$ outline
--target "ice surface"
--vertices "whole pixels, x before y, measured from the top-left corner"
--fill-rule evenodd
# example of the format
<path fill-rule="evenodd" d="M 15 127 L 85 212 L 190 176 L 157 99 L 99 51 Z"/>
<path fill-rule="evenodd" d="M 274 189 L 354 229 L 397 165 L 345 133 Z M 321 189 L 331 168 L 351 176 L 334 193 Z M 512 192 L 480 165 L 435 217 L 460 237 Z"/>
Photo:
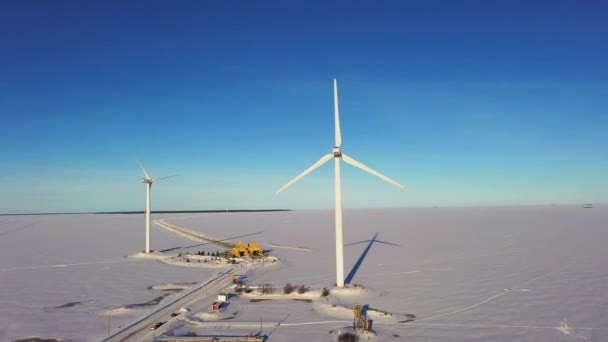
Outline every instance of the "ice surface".
<path fill-rule="evenodd" d="M 185 327 L 174 334 L 193 332 L 200 334 L 238 331 L 238 322 L 258 322 L 261 316 L 267 323 L 263 331 L 271 334 L 269 341 L 331 340 L 337 331 L 350 326 L 352 305 L 365 304 L 378 311 L 371 312 L 378 340 L 437 341 L 608 341 L 608 255 L 608 208 L 599 205 L 590 210 L 574 206 L 473 208 L 369 209 L 344 210 L 345 244 L 365 242 L 345 247 L 345 270 L 347 274 L 360 257 L 376 232 L 378 240 L 399 246 L 373 242 L 351 282 L 363 285 L 364 289 L 333 290 L 327 300 L 314 299 L 312 303 L 290 299 L 250 302 L 251 296 L 236 297 L 219 319 L 226 318 L 224 327 Z M 124 306 L 130 304 L 144 304 L 164 295 L 177 296 L 175 292 L 159 290 L 208 279 L 218 269 L 171 266 L 152 259 L 124 258 L 143 249 L 144 235 L 142 215 L 60 215 L 56 216 L 0 216 L 0 340 L 14 340 L 28 335 L 94 341 L 107 335 L 109 309 L 112 330 L 148 312 L 153 306 L 136 306 L 128 311 Z M 153 220 L 159 219 L 219 239 L 256 240 L 282 259 L 281 264 L 248 272 L 247 281 L 251 286 L 263 283 L 305 285 L 317 290 L 335 284 L 333 210 L 311 210 L 286 212 L 152 215 Z M 153 225 L 153 247 L 157 250 L 193 246 L 180 251 L 217 250 L 222 248 L 190 240 Z M 198 316 L 202 324 L 211 317 L 200 306 Z"/>

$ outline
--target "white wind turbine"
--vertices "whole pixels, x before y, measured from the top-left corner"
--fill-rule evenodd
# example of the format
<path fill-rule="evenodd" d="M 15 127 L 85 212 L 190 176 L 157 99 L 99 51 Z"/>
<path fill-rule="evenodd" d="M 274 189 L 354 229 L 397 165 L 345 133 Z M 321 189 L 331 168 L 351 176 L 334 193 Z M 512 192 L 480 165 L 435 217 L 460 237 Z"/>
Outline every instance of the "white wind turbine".
<path fill-rule="evenodd" d="M 335 145 L 332 153 L 325 155 L 319 160 L 292 180 L 279 189 L 277 193 L 281 192 L 314 170 L 333 158 L 335 161 L 335 222 L 336 244 L 336 285 L 339 287 L 344 287 L 343 235 L 342 218 L 342 201 L 341 186 L 340 163 L 340 159 L 344 160 L 345 162 L 363 170 L 403 189 L 402 185 L 342 153 L 340 148 L 341 144 L 341 139 L 338 104 L 337 82 L 334 78 L 334 99 L 335 121 Z"/>
<path fill-rule="evenodd" d="M 136 159 L 137 162 L 141 168 L 143 172 L 145 177 L 141 179 L 141 182 L 146 184 L 146 207 L 145 214 L 146 236 L 146 240 L 145 253 L 150 253 L 150 223 L 151 201 L 151 187 L 154 182 L 164 179 L 179 176 L 177 175 L 173 175 L 164 177 L 156 178 L 151 178 L 140 161 Z"/>

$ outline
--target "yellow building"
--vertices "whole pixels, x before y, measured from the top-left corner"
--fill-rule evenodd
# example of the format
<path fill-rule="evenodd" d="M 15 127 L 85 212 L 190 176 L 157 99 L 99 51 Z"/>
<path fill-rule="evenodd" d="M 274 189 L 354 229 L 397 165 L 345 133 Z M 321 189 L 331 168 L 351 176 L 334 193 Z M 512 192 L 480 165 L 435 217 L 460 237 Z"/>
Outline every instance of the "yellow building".
<path fill-rule="evenodd" d="M 250 255 L 248 249 L 244 246 L 240 240 L 239 240 L 236 245 L 233 246 L 232 251 L 232 257 L 249 257 Z"/>
<path fill-rule="evenodd" d="M 249 254 L 252 256 L 264 256 L 264 254 L 263 250 L 260 246 L 256 241 L 251 241 L 251 242 L 248 247 Z"/>
<path fill-rule="evenodd" d="M 233 247 L 231 253 L 232 257 L 243 257 L 260 256 L 264 256 L 263 250 L 260 246 L 256 241 L 251 241 L 246 248 L 240 240 Z"/>

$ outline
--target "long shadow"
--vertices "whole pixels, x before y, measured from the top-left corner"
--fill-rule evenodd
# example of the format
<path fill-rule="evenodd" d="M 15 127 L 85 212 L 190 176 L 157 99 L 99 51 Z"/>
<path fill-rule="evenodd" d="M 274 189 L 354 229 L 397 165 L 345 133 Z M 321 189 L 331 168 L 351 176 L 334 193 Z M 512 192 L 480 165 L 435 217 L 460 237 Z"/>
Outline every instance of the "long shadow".
<path fill-rule="evenodd" d="M 222 242 L 227 241 L 234 239 L 241 238 L 262 233 L 262 231 L 258 232 L 257 232 L 239 236 L 223 239 L 219 240 L 215 240 L 212 242 L 207 242 L 190 246 L 180 246 L 162 250 L 159 251 L 161 252 L 167 252 L 179 249 L 185 249 L 203 246 L 205 245 L 214 244 L 218 242 Z"/>
<path fill-rule="evenodd" d="M 376 233 L 371 240 L 366 240 L 345 245 L 345 246 L 349 246 L 369 242 L 369 243 L 355 264 L 345 279 L 345 284 L 349 284 L 352 280 L 372 246 L 374 242 L 386 244 L 394 246 L 400 246 L 400 245 L 382 241 L 376 240 L 378 233 Z"/>
<path fill-rule="evenodd" d="M 266 341 L 278 328 L 282 323 L 286 321 L 290 314 L 289 312 L 286 317 L 277 324 L 272 331 L 271 331 L 266 335 L 261 335 L 262 333 L 262 331 L 259 332 L 259 336 L 263 337 L 263 341 Z"/>

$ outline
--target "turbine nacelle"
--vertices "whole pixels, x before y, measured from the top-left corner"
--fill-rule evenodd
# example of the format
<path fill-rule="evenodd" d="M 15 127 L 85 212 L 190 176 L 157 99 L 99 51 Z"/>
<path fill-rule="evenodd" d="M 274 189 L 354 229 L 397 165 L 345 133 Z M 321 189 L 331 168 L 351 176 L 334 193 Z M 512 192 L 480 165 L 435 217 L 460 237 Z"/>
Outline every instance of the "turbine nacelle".
<path fill-rule="evenodd" d="M 162 177 L 152 178 L 150 176 L 146 170 L 141 162 L 137 159 L 136 160 L 144 174 L 145 177 L 141 178 L 141 182 L 147 184 L 151 184 L 157 181 L 164 179 L 175 177 L 181 175 L 174 175 Z"/>
<path fill-rule="evenodd" d="M 333 156 L 337 158 L 340 158 L 342 155 L 340 148 L 340 147 L 337 146 L 333 148 Z"/>

